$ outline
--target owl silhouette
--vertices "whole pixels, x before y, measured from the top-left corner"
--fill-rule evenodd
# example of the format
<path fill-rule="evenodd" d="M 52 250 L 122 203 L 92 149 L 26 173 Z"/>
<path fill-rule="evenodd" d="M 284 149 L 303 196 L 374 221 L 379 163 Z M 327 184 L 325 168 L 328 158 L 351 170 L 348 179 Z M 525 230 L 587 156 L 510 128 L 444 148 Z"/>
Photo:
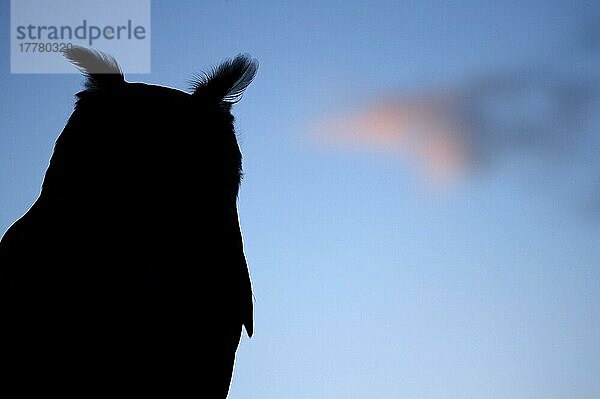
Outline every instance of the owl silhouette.
<path fill-rule="evenodd" d="M 9 228 L 0 242 L 0 302 L 1 354 L 0 393 L 7 398 L 10 392 L 21 392 L 23 396 L 57 394 L 63 397 L 88 397 L 99 394 L 138 397 L 191 397 L 226 398 L 242 329 L 253 336 L 253 296 L 237 212 L 237 198 L 243 167 L 231 110 L 256 75 L 257 61 L 242 54 L 193 79 L 190 92 L 154 85 L 125 82 L 121 68 L 112 56 L 93 50 L 74 46 L 63 53 L 85 75 L 85 89 L 77 94 L 75 109 L 57 140 L 39 197 L 27 212 Z"/>

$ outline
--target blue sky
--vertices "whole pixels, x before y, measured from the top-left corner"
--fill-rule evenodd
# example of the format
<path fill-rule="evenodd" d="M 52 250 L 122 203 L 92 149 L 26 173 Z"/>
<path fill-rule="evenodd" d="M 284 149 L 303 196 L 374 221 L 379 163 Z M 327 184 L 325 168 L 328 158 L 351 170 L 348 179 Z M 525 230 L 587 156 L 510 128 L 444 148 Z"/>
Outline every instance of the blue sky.
<path fill-rule="evenodd" d="M 255 2 L 234 0 L 207 2 L 152 2 L 152 74 L 126 75 L 126 79 L 186 89 L 192 74 L 245 51 L 261 61 L 258 76 L 234 111 L 246 172 L 238 203 L 255 293 L 255 337 L 241 341 L 230 398 L 561 398 L 588 399 L 600 397 L 600 273 L 599 218 L 572 199 L 590 187 L 576 183 L 587 172 L 600 171 L 592 161 L 562 163 L 555 152 L 539 154 L 510 145 L 508 153 L 496 151 L 495 141 L 475 136 L 492 166 L 469 165 L 460 181 L 441 187 L 429 183 L 402 154 L 373 152 L 362 140 L 350 151 L 341 141 L 324 146 L 310 131 L 315 122 L 336 115 L 354 116 L 353 109 L 390 93 L 407 98 L 419 93 L 465 87 L 479 76 L 552 69 L 565 81 L 580 80 L 576 72 L 595 62 L 600 46 L 584 51 L 581 29 L 599 10 L 590 2 L 521 1 L 517 2 L 364 2 L 352 1 Z M 0 235 L 35 201 L 55 140 L 73 109 L 73 94 L 82 87 L 78 75 L 13 75 L 9 63 L 9 4 L 5 1 L 0 9 L 0 50 L 4 55 L 0 73 Z M 598 154 L 598 118 L 570 142 L 582 153 Z M 551 142 L 542 135 L 534 143 Z M 584 72 L 588 81 L 598 77 Z"/>

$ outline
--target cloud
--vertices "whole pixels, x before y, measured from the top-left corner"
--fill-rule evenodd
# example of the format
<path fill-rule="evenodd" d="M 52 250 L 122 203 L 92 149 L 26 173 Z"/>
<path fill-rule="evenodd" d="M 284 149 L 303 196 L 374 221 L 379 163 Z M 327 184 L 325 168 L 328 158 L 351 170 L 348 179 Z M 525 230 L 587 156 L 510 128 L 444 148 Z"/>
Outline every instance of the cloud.
<path fill-rule="evenodd" d="M 537 173 L 542 175 L 541 180 L 549 181 L 556 187 L 569 187 L 568 196 L 584 204 L 586 208 L 600 210 L 600 99 L 600 80 L 592 74 L 578 75 L 569 71 L 564 74 L 539 67 L 516 71 L 497 72 L 479 76 L 449 90 L 432 87 L 417 94 L 398 93 L 392 96 L 384 96 L 358 106 L 355 110 L 344 112 L 321 121 L 315 130 L 320 141 L 336 148 L 352 148 L 377 152 L 402 158 L 422 172 L 429 183 L 447 184 L 460 178 L 466 178 L 475 170 L 489 170 L 500 164 L 524 158 L 537 165 Z"/>
<path fill-rule="evenodd" d="M 383 154 L 404 157 L 415 163 L 428 179 L 440 183 L 455 178 L 463 173 L 469 166 L 466 144 L 462 135 L 464 128 L 461 115 L 454 109 L 453 98 L 441 94 L 435 96 L 383 98 L 365 105 L 354 111 L 329 118 L 317 124 L 315 131 L 321 142 L 336 146 L 370 150 Z"/>
<path fill-rule="evenodd" d="M 552 196 L 563 195 L 567 201 L 574 202 L 589 215 L 600 216 L 600 39 L 600 14 L 597 10 L 575 25 L 577 33 L 551 52 L 552 58 L 514 68 L 483 71 L 461 82 L 447 82 L 441 87 L 427 87 L 418 92 L 397 91 L 356 105 L 355 109 L 324 118 L 314 130 L 319 141 L 335 148 L 350 148 L 394 156 L 419 170 L 428 182 L 438 185 L 468 178 L 473 172 L 493 172 L 496 166 L 516 165 L 530 168 L 521 172 L 527 181 L 538 181 Z"/>

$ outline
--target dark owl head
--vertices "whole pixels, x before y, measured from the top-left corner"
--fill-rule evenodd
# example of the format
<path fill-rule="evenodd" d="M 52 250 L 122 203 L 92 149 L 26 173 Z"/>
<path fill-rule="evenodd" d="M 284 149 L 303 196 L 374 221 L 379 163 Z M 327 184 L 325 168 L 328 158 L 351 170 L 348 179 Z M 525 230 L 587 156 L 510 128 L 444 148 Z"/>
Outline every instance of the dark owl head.
<path fill-rule="evenodd" d="M 55 201 L 81 200 L 87 197 L 100 198 L 104 201 L 140 201 L 140 197 L 148 201 L 167 201 L 173 198 L 201 195 L 218 201 L 235 202 L 242 173 L 241 156 L 233 126 L 234 119 L 230 111 L 233 104 L 240 100 L 244 91 L 254 78 L 258 66 L 257 61 L 246 55 L 239 55 L 194 78 L 190 93 L 161 86 L 126 82 L 121 69 L 114 58 L 100 52 L 75 46 L 63 53 L 85 76 L 85 90 L 77 94 L 76 108 L 56 143 L 55 149 L 44 183 L 42 194 Z"/>

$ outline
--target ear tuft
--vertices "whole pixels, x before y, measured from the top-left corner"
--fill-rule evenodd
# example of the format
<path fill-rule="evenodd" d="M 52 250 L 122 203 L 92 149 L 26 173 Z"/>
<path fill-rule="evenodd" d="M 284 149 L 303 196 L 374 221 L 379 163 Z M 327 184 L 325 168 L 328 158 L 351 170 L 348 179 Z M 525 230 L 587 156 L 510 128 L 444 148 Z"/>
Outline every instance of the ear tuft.
<path fill-rule="evenodd" d="M 85 85 L 86 89 L 91 90 L 95 90 L 108 87 L 112 87 L 124 83 L 123 73 L 117 61 L 110 55 L 99 51 L 78 46 L 73 46 L 62 51 L 63 55 L 84 74 L 86 78 Z"/>
<path fill-rule="evenodd" d="M 241 98 L 244 91 L 252 81 L 256 74 L 258 67 L 258 61 L 247 55 L 240 54 L 233 59 L 228 59 L 215 68 L 209 73 L 204 73 L 193 78 L 192 85 L 193 95 L 205 101 L 220 103 L 232 104 L 238 102 Z"/>

